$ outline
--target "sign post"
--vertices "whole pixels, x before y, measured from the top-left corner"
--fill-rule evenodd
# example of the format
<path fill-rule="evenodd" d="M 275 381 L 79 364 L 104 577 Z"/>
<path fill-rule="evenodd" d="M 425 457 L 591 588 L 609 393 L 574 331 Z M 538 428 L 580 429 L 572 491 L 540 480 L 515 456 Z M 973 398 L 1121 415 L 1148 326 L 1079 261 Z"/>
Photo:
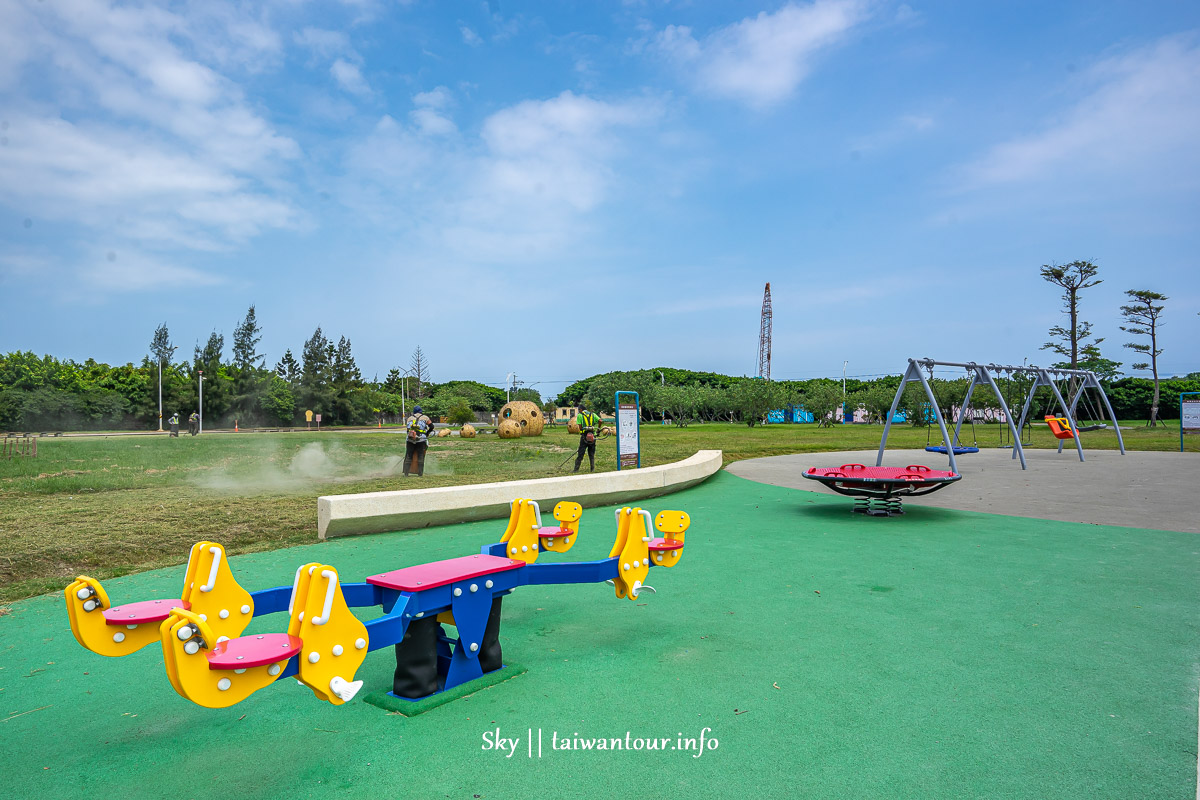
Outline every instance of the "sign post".
<path fill-rule="evenodd" d="M 320 414 L 316 414 L 315 416 L 315 420 L 317 423 L 317 429 L 319 432 L 320 428 L 320 424 L 322 420 L 322 415 Z"/>
<path fill-rule="evenodd" d="M 311 423 L 313 419 L 314 414 L 312 410 L 305 410 L 305 416 L 307 424 L 307 428 L 311 430 Z"/>
<path fill-rule="evenodd" d="M 1185 392 L 1180 394 L 1180 452 L 1184 451 L 1184 434 L 1200 434 L 1200 399 L 1184 400 L 1184 396 L 1195 396 L 1200 398 L 1200 392 Z"/>
<path fill-rule="evenodd" d="M 617 391 L 615 395 L 615 402 L 617 425 L 617 470 L 636 468 L 640 468 L 640 445 L 639 441 L 640 421 L 640 398 L 637 392 L 629 391 Z M 623 403 L 622 396 L 626 398 Z"/>

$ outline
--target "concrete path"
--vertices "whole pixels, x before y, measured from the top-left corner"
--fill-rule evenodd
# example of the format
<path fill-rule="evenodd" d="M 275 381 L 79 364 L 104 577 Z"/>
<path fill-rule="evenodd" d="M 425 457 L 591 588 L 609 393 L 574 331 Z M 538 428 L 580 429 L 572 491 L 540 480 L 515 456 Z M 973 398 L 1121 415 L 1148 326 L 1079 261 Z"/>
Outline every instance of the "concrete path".
<path fill-rule="evenodd" d="M 1200 533 L 1200 453 L 1144 452 L 1088 451 L 1082 464 L 1073 451 L 1025 450 L 1029 469 L 1022 471 L 1009 450 L 985 449 L 981 453 L 958 456 L 957 461 L 963 480 L 936 493 L 910 502 L 937 507 L 1036 518 Z M 875 464 L 876 450 L 801 454 L 752 459 L 729 464 L 727 471 L 747 479 L 778 486 L 826 493 L 830 492 L 818 483 L 801 476 L 811 466 L 837 466 L 848 463 Z M 885 453 L 884 466 L 925 465 L 946 470 L 946 457 L 921 450 L 890 450 Z"/>

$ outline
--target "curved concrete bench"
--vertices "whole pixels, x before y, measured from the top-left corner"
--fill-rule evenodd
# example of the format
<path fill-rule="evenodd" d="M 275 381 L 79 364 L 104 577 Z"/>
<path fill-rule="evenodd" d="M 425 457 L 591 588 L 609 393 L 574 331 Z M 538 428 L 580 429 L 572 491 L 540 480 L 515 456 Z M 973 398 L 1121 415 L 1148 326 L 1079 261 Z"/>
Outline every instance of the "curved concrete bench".
<path fill-rule="evenodd" d="M 668 494 L 699 483 L 722 468 L 722 451 L 702 450 L 687 459 L 669 464 L 638 469 L 548 478 L 424 489 L 324 496 L 318 498 L 318 533 L 320 539 L 349 535 L 390 531 L 508 516 L 512 500 L 519 497 L 535 498 L 544 508 L 551 508 L 553 502 L 564 499 L 577 501 L 588 507 L 607 505 Z"/>

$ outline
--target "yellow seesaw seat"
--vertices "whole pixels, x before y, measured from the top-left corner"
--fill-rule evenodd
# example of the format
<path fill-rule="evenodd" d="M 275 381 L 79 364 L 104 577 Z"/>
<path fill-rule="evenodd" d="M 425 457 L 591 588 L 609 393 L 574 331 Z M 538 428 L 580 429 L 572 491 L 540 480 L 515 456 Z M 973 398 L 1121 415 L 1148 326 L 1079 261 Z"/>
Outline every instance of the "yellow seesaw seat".
<path fill-rule="evenodd" d="M 559 525 L 550 527 L 542 527 L 538 532 L 541 548 L 545 551 L 561 553 L 569 551 L 577 539 L 579 524 L 582 513 L 582 506 L 578 502 L 568 501 L 559 501 L 553 511 L 553 516 Z"/>
<path fill-rule="evenodd" d="M 223 547 L 213 542 L 199 542 L 191 548 L 181 597 L 136 602 L 113 607 L 107 593 L 98 581 L 87 576 L 80 576 L 64 590 L 70 625 L 75 638 L 83 647 L 104 656 L 121 657 L 134 652 L 159 639 L 159 625 L 174 608 L 189 610 L 208 623 L 218 637 L 237 637 L 251 621 L 254 609 L 251 595 L 236 582 L 228 565 Z"/>
<path fill-rule="evenodd" d="M 299 681 L 310 688 L 318 698 L 339 705 L 353 698 L 363 683 L 352 678 L 366 656 L 368 639 L 365 626 L 350 612 L 342 594 L 336 571 L 330 566 L 312 562 L 297 569 L 289 609 L 290 620 L 287 633 L 267 633 L 226 639 L 216 634 L 211 626 L 192 612 L 177 607 L 159 629 L 167 675 L 178 694 L 206 708 L 229 707 L 275 681 L 292 657 L 299 656 Z"/>
<path fill-rule="evenodd" d="M 289 633 L 302 640 L 302 651 L 299 666 L 299 680 L 309 687 L 318 698 L 338 706 L 352 699 L 362 686 L 362 681 L 353 681 L 354 675 L 367 655 L 368 635 L 365 625 L 352 614 L 344 599 L 336 570 L 327 565 L 312 565 L 307 571 L 310 577 L 303 613 L 296 615 L 289 626 Z"/>
<path fill-rule="evenodd" d="M 608 557 L 618 557 L 618 571 L 614 584 L 616 595 L 619 599 L 636 599 L 643 588 L 654 589 L 643 585 L 650 568 L 651 550 L 656 564 L 669 567 L 678 563 L 683 549 L 684 534 L 691 521 L 686 513 L 681 511 L 664 511 L 659 513 L 653 526 L 664 533 L 664 537 L 652 539 L 647 532 L 651 525 L 649 512 L 640 508 L 624 507 L 616 510 L 617 537 Z"/>

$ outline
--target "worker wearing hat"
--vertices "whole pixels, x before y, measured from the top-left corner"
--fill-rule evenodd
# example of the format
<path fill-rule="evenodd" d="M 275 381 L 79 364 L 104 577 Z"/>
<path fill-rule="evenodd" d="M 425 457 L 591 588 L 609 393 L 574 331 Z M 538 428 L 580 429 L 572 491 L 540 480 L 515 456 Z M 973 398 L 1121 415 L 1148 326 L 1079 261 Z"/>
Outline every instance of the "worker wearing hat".
<path fill-rule="evenodd" d="M 406 420 L 407 436 L 403 473 L 405 477 L 409 477 L 410 471 L 415 471 L 418 477 L 423 475 L 424 462 L 428 444 L 428 437 L 434 427 L 433 421 L 423 413 L 421 406 L 414 406 L 412 415 Z"/>

